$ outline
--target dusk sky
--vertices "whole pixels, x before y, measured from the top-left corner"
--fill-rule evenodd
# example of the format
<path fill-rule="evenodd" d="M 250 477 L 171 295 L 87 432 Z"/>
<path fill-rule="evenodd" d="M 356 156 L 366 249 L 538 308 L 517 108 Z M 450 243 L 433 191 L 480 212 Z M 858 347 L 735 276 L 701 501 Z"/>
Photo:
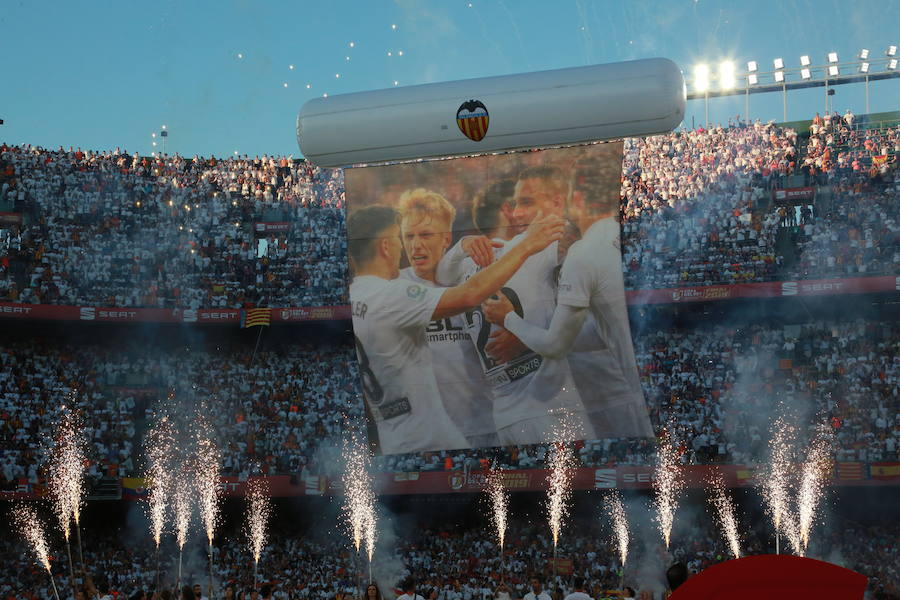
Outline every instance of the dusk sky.
<path fill-rule="evenodd" d="M 770 70 L 773 58 L 783 57 L 788 67 L 797 67 L 802 53 L 820 65 L 829 51 L 838 51 L 842 62 L 854 59 L 862 47 L 881 58 L 889 44 L 900 44 L 900 2 L 872 1 L 729 2 L 709 0 L 621 2 L 502 0 L 405 0 L 270 2 L 229 1 L 207 2 L 83 3 L 6 0 L 0 13 L 0 48 L 6 58 L 2 90 L 0 141 L 103 150 L 118 147 L 147 154 L 154 150 L 152 134 L 165 124 L 171 132 L 166 149 L 188 155 L 274 154 L 299 156 L 295 134 L 295 116 L 304 102 L 315 96 L 415 84 L 661 56 L 675 60 L 690 80 L 693 65 L 704 60 L 714 68 L 723 59 L 732 59 L 741 71 L 749 59 Z M 808 118 L 825 107 L 822 88 L 788 94 L 788 119 Z M 871 83 L 871 112 L 900 109 L 900 80 Z M 751 96 L 750 117 L 782 120 L 782 99 L 780 93 Z M 863 84 L 837 87 L 833 109 L 865 112 Z M 744 111 L 744 97 L 710 100 L 710 120 L 723 122 Z M 704 121 L 703 101 L 689 102 L 685 126 Z"/>

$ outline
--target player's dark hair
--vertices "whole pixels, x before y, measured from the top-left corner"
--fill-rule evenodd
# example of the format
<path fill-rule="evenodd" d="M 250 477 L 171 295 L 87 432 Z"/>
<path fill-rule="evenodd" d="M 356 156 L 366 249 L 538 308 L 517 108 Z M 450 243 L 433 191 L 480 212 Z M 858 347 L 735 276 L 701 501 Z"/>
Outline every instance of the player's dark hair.
<path fill-rule="evenodd" d="M 571 188 L 573 193 L 578 192 L 583 194 L 585 205 L 590 212 L 597 213 L 615 212 L 619 209 L 621 194 L 621 164 L 615 161 L 587 160 L 580 160 L 573 169 Z"/>
<path fill-rule="evenodd" d="M 565 201 L 569 190 L 569 178 L 563 170 L 557 167 L 550 165 L 539 165 L 526 168 L 520 172 L 518 177 L 518 181 L 522 181 L 530 179 L 538 179 L 544 181 L 555 192 L 563 197 L 563 201 Z"/>
<path fill-rule="evenodd" d="M 564 175 L 562 170 L 552 165 L 538 165 L 529 167 L 520 172 L 518 176 L 518 180 L 533 179 L 554 180 L 561 181 L 565 179 Z"/>
<path fill-rule="evenodd" d="M 584 589 L 585 582 L 584 578 L 580 577 L 575 577 L 573 581 L 573 586 L 575 590 L 580 590 Z"/>
<path fill-rule="evenodd" d="M 375 243 L 381 238 L 384 231 L 390 227 L 399 223 L 399 215 L 396 210 L 390 207 L 378 205 L 374 205 L 359 210 L 350 215 L 347 219 L 348 253 L 353 264 L 357 268 L 369 262 L 375 255 Z"/>
<path fill-rule="evenodd" d="M 482 193 L 475 198 L 472 208 L 472 220 L 475 226 L 483 235 L 487 235 L 499 228 L 500 224 L 499 214 L 504 204 L 510 202 L 515 192 L 516 181 L 508 178 L 496 182 L 487 187 Z"/>

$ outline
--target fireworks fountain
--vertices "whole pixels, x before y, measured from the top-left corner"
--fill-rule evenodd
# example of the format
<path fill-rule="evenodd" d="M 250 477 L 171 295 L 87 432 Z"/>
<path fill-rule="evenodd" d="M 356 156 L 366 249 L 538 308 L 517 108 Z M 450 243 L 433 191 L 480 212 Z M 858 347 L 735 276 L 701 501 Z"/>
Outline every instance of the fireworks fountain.
<path fill-rule="evenodd" d="M 504 564 L 503 555 L 508 512 L 509 495 L 504 485 L 503 474 L 501 470 L 490 470 L 486 475 L 486 489 L 491 507 L 491 513 L 492 520 L 498 540 L 500 552 L 500 560 L 501 582 L 504 580 L 503 570 Z"/>
<path fill-rule="evenodd" d="M 36 557 L 39 564 L 47 571 L 56 600 L 60 598 L 52 574 L 47 544 L 42 524 L 34 509 L 25 505 L 18 505 L 12 513 L 12 519 L 15 523 L 21 535 L 30 546 Z"/>
<path fill-rule="evenodd" d="M 85 450 L 79 421 L 74 411 L 63 405 L 60 419 L 54 435 L 54 444 L 50 453 L 49 488 L 53 508 L 64 537 L 69 565 L 71 582 L 74 594 L 76 584 L 70 542 L 72 520 L 75 520 L 82 576 L 85 570 L 80 538 L 80 513 L 84 483 L 84 470 Z"/>
<path fill-rule="evenodd" d="M 802 556 L 806 552 L 809 542 L 809 536 L 811 528 L 815 520 L 817 509 L 823 495 L 827 476 L 831 441 L 825 428 L 819 428 L 808 450 L 806 460 L 803 465 L 797 498 L 798 514 L 798 533 Z"/>
<path fill-rule="evenodd" d="M 626 511 L 620 495 L 616 490 L 604 498 L 604 506 L 612 524 L 614 533 L 615 541 L 621 564 L 622 574 L 620 578 L 620 588 L 623 587 L 624 571 L 627 560 L 630 535 Z"/>
<path fill-rule="evenodd" d="M 213 541 L 216 527 L 218 523 L 220 508 L 219 466 L 220 458 L 219 450 L 208 434 L 209 426 L 203 421 L 199 429 L 200 433 L 197 440 L 197 450 L 195 467 L 199 514 L 207 536 L 209 561 L 209 596 L 210 600 L 214 599 L 213 584 Z"/>
<path fill-rule="evenodd" d="M 710 476 L 707 482 L 711 492 L 710 501 L 715 511 L 715 518 L 729 546 L 733 558 L 740 558 L 740 538 L 735 505 L 733 501 L 726 493 L 724 481 L 719 474 Z"/>
<path fill-rule="evenodd" d="M 358 558 L 362 542 L 365 541 L 369 570 L 369 582 L 372 583 L 372 564 L 377 534 L 377 518 L 375 508 L 375 495 L 369 470 L 369 452 L 366 446 L 354 436 L 344 447 L 343 454 L 345 469 L 343 477 L 344 494 L 344 512 L 346 523 L 354 543 Z"/>
<path fill-rule="evenodd" d="M 176 582 L 176 590 L 180 590 L 181 582 L 183 549 L 185 544 L 190 523 L 192 510 L 191 501 L 191 488 L 185 475 L 182 471 L 175 480 L 175 489 L 173 495 L 173 507 L 176 541 L 179 549 L 177 577 Z"/>
<path fill-rule="evenodd" d="M 161 538 L 172 492 L 172 451 L 174 447 L 174 434 L 171 421 L 164 415 L 149 432 L 146 444 L 146 452 L 149 462 L 149 471 L 147 476 L 150 492 L 148 508 L 152 535 L 155 543 L 156 565 L 156 589 L 160 589 L 160 577 L 159 554 Z"/>
<path fill-rule="evenodd" d="M 656 510 L 655 520 L 663 538 L 666 550 L 669 548 L 671 532 L 678 503 L 678 497 L 683 487 L 683 481 L 678 462 L 677 447 L 672 439 L 671 426 L 669 432 L 662 440 L 657 450 L 657 464 L 655 472 L 655 480 L 653 484 L 654 498 L 654 503 Z"/>
<path fill-rule="evenodd" d="M 795 429 L 783 417 L 779 417 L 774 424 L 774 433 L 770 443 L 771 450 L 769 464 L 763 475 L 761 491 L 775 530 L 776 538 L 776 554 L 780 554 L 780 534 L 784 531 L 797 551 L 798 547 L 794 524 L 790 514 L 791 460 Z"/>
<path fill-rule="evenodd" d="M 257 586 L 258 574 L 258 566 L 262 551 L 265 545 L 267 536 L 267 527 L 271 514 L 271 506 L 268 492 L 268 488 L 265 478 L 258 478 L 248 481 L 246 494 L 247 506 L 247 517 L 245 532 L 248 539 L 249 547 L 254 559 L 254 590 Z"/>
<path fill-rule="evenodd" d="M 556 585 L 557 554 L 559 537 L 562 527 L 570 509 L 571 485 L 574 474 L 575 458 L 568 443 L 560 441 L 554 441 L 547 463 L 549 472 L 546 505 L 549 526 L 552 534 L 553 544 L 553 569 L 554 585 Z M 564 434 L 555 436 L 557 440 L 571 437 Z"/>

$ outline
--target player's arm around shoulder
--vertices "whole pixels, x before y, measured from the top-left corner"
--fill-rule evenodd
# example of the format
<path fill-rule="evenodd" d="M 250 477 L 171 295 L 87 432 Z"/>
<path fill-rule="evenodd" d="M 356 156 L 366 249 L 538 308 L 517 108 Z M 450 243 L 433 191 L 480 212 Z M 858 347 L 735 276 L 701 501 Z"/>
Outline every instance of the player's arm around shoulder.
<path fill-rule="evenodd" d="M 480 271 L 461 284 L 447 289 L 436 308 L 433 318 L 442 318 L 462 313 L 479 304 L 489 296 L 497 292 L 515 273 L 528 257 L 541 251 L 560 238 L 563 232 L 564 222 L 560 217 L 549 215 L 545 217 L 538 216 L 530 226 L 521 241 L 504 254 L 501 258 Z"/>

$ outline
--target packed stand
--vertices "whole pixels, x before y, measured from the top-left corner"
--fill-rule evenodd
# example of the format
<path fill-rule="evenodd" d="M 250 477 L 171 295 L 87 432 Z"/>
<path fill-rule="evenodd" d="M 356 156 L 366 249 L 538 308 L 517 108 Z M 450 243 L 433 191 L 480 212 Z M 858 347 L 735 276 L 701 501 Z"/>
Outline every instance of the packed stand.
<path fill-rule="evenodd" d="M 0 199 L 10 211 L 24 215 L 24 224 L 0 225 L 0 299 L 28 303 L 189 308 L 238 308 L 246 306 L 305 306 L 347 304 L 347 271 L 342 170 L 324 170 L 287 158 L 148 158 L 117 151 L 99 153 L 1 145 L 0 150 Z M 797 133 L 771 124 L 737 122 L 732 124 L 625 141 L 622 194 L 623 262 L 627 287 L 638 289 L 766 281 L 782 277 L 783 253 L 795 250 L 777 244 L 778 229 L 792 221 L 793 211 L 770 204 L 771 188 L 797 170 Z M 900 127 L 866 132 L 847 125 L 847 118 L 825 116 L 812 132 L 800 165 L 815 180 L 834 185 L 835 207 L 831 213 L 803 215 L 805 230 L 796 240 L 797 273 L 813 276 L 890 273 L 896 271 L 896 156 Z M 861 187 L 853 173 L 866 171 L 861 162 L 887 156 L 877 167 L 879 188 Z M 835 257 L 828 258 L 828 242 L 842 244 Z M 877 225 L 867 239 L 867 224 Z"/>
<path fill-rule="evenodd" d="M 91 477 L 139 475 L 144 471 L 137 453 L 148 427 L 158 416 L 159 407 L 168 404 L 184 415 L 203 403 L 221 442 L 224 473 L 244 476 L 253 472 L 326 474 L 347 427 L 359 423 L 363 413 L 352 346 L 342 343 L 298 344 L 252 353 L 245 347 L 167 351 L 128 346 L 111 351 L 99 346 L 58 345 L 35 340 L 9 342 L 0 353 L 0 440 L 3 444 L 2 473 L 7 490 L 18 479 L 38 482 L 57 405 L 71 397 L 86 420 L 86 432 L 91 444 Z M 891 322 L 844 322 L 815 322 L 800 326 L 707 326 L 690 330 L 668 329 L 635 336 L 636 355 L 645 396 L 658 432 L 674 419 L 684 463 L 752 464 L 765 458 L 769 430 L 778 402 L 797 409 L 807 421 L 825 418 L 835 425 L 837 456 L 842 461 L 900 461 L 900 361 L 898 325 Z M 376 467 L 387 471 L 478 470 L 486 462 L 509 468 L 541 468 L 545 463 L 549 446 L 533 445 L 480 450 L 433 452 L 380 457 Z M 583 466 L 652 465 L 656 454 L 654 439 L 608 439 L 579 443 L 575 449 Z"/>
<path fill-rule="evenodd" d="M 793 171 L 796 152 L 796 132 L 757 122 L 725 128 L 721 127 L 674 132 L 666 135 L 626 140 L 623 168 L 622 251 L 627 285 L 633 288 L 663 288 L 687 285 L 730 284 L 773 279 L 780 260 L 775 251 L 775 236 L 779 223 L 774 213 L 764 211 L 773 180 Z"/>
<path fill-rule="evenodd" d="M 825 184 L 851 180 L 872 179 L 890 183 L 895 182 L 894 173 L 900 153 L 900 123 L 882 124 L 867 123 L 867 118 L 859 119 L 848 109 L 844 115 L 834 112 L 830 113 L 826 111 L 824 117 L 817 112 L 811 123 L 804 156 L 800 162 L 800 168 L 809 183 Z"/>
<path fill-rule="evenodd" d="M 346 253 L 343 229 L 343 173 L 338 170 L 324 170 L 287 158 L 185 158 L 178 156 L 149 158 L 123 152 L 50 151 L 38 147 L 1 145 L 2 197 L 13 212 L 23 214 L 24 224 L 5 225 L 0 236 L 0 298 L 13 302 L 127 307 L 200 308 L 345 304 Z"/>
<path fill-rule="evenodd" d="M 557 556 L 572 560 L 572 572 L 554 576 L 549 560 L 553 555 L 552 541 L 543 523 L 511 521 L 503 554 L 488 528 L 457 525 L 432 517 L 403 532 L 391 531 L 379 541 L 373 563 L 374 579 L 386 599 L 396 598 L 402 581 L 414 578 L 418 594 L 430 600 L 497 600 L 505 590 L 511 600 L 521 599 L 530 589 L 530 579 L 537 576 L 555 600 L 572 591 L 573 576 L 585 579 L 587 593 L 595 600 L 610 597 L 622 584 L 663 597 L 665 568 L 674 560 L 685 564 L 691 576 L 731 556 L 710 519 L 676 519 L 670 553 L 665 553 L 650 520 L 633 521 L 628 563 L 624 571 L 612 544 L 607 544 L 611 531 L 600 519 L 575 518 L 563 532 Z M 360 598 L 359 587 L 368 581 L 366 559 L 358 561 L 345 535 L 290 534 L 283 525 L 273 532 L 261 556 L 258 573 L 258 584 L 271 586 L 278 600 L 323 600 Z M 900 591 L 896 523 L 873 527 L 845 521 L 827 530 L 817 526 L 811 538 L 810 555 L 868 575 L 871 598 L 896 598 Z M 126 543 L 118 533 L 101 533 L 86 529 L 84 556 L 91 579 L 86 597 L 93 592 L 131 598 L 140 591 L 150 594 L 156 586 L 157 563 L 149 536 Z M 253 562 L 243 537 L 236 531 L 220 532 L 213 551 L 215 597 L 252 600 Z M 46 571 L 34 566 L 30 553 L 18 541 L 5 538 L 0 554 L 8 567 L 0 577 L 0 595 L 38 599 L 52 598 Z M 182 585 L 200 585 L 203 596 L 209 595 L 205 538 L 188 541 L 183 558 Z M 749 530 L 742 529 L 742 550 L 746 556 L 775 552 L 766 518 Z M 161 552 L 161 588 L 173 589 L 176 578 L 177 550 L 166 539 Z M 62 594 L 67 595 L 70 586 L 65 557 L 55 539 L 51 542 L 53 573 Z"/>
<path fill-rule="evenodd" d="M 248 472 L 301 473 L 307 468 L 316 468 L 320 440 L 339 440 L 345 418 L 356 422 L 362 417 L 356 387 L 357 375 L 351 347 L 321 343 L 256 353 L 222 349 L 218 351 L 151 351 L 135 346 L 112 350 L 96 346 L 76 346 L 31 340 L 5 344 L 0 351 L 0 471 L 2 488 L 10 491 L 20 479 L 34 484 L 43 479 L 59 407 L 64 404 L 74 409 L 81 419 L 88 444 L 88 473 L 91 479 L 140 475 L 146 471 L 139 452 L 148 428 L 155 420 L 162 405 L 176 409 L 170 412 L 192 416 L 206 400 L 207 416 L 222 441 L 223 473 L 247 476 Z"/>

